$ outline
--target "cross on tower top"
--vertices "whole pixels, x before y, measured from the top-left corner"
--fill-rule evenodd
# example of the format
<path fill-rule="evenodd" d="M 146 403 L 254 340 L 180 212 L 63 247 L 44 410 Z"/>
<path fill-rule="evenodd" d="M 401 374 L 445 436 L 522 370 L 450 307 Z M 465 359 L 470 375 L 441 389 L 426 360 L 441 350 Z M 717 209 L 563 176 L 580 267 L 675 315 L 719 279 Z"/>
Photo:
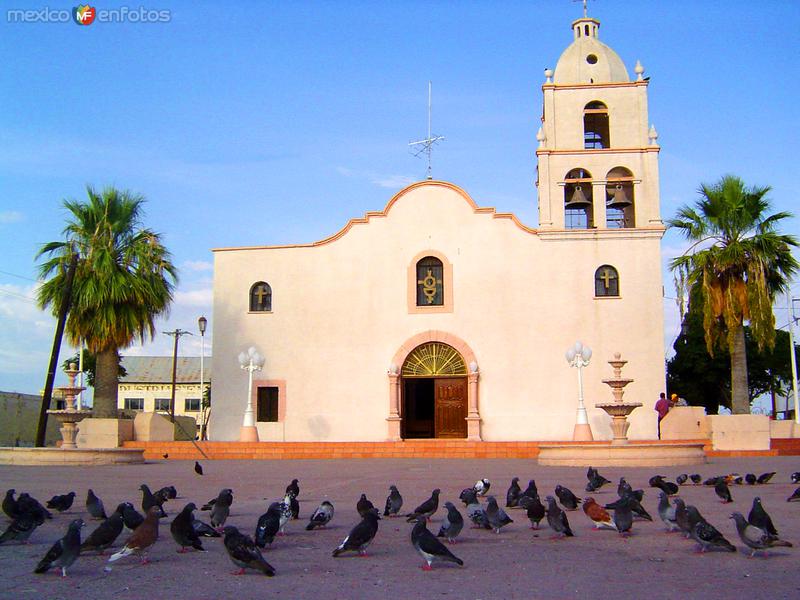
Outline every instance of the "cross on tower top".
<path fill-rule="evenodd" d="M 583 18 L 588 18 L 588 0 L 571 0 L 574 2 L 582 2 L 583 4 Z"/>

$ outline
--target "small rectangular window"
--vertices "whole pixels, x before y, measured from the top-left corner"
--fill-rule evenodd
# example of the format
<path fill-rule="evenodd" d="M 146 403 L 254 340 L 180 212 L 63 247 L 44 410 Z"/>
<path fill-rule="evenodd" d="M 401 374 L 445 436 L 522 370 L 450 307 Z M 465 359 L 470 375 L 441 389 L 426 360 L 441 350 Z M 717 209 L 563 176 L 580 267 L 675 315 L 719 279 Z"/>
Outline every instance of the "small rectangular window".
<path fill-rule="evenodd" d="M 279 396 L 279 387 L 267 386 L 269 387 L 259 387 L 257 394 L 257 422 L 278 422 Z"/>
<path fill-rule="evenodd" d="M 184 403 L 186 412 L 196 412 L 200 411 L 201 406 L 201 402 L 199 398 L 186 398 Z"/>
<path fill-rule="evenodd" d="M 155 398 L 154 410 L 157 412 L 170 412 L 170 398 Z"/>
<path fill-rule="evenodd" d="M 144 411 L 144 398 L 124 398 L 124 409 L 127 410 Z"/>

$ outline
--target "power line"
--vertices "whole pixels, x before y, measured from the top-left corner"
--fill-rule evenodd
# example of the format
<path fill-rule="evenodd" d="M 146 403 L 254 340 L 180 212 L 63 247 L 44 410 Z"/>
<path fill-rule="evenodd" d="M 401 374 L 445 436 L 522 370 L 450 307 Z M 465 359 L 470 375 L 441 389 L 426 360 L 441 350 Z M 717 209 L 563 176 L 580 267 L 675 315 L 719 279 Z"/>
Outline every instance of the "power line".
<path fill-rule="evenodd" d="M 25 280 L 32 281 L 37 283 L 41 280 L 31 278 L 13 273 L 1 270 L 0 269 L 0 273 L 10 276 Z"/>
<path fill-rule="evenodd" d="M 10 296 L 36 304 L 35 300 L 29 297 L 14 293 L 15 292 L 10 292 L 6 290 L 0 289 L 0 294 L 4 294 Z"/>

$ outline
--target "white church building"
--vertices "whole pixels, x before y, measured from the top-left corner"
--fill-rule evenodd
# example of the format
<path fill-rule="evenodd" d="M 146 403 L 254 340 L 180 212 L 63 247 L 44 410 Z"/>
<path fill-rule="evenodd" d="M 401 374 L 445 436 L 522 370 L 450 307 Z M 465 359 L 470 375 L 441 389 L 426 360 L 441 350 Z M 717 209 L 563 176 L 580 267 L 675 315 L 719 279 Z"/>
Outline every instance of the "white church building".
<path fill-rule="evenodd" d="M 211 440 L 239 440 L 247 401 L 247 380 L 235 357 L 252 345 L 266 358 L 263 369 L 254 373 L 251 400 L 260 441 L 380 441 L 416 438 L 462 438 L 492 441 L 571 440 L 578 401 L 577 373 L 566 361 L 563 353 L 579 339 L 595 351 L 582 375 L 589 421 L 596 440 L 611 439 L 610 417 L 594 405 L 612 401 L 610 388 L 601 381 L 613 376 L 608 361 L 618 352 L 627 362 L 622 376 L 635 380 L 625 388 L 625 400 L 645 404 L 631 415 L 630 439 L 656 438 L 655 400 L 665 387 L 660 241 L 665 230 L 660 214 L 657 136 L 648 119 L 647 82 L 637 61 L 632 76 L 618 55 L 599 40 L 599 20 L 583 17 L 572 24 L 573 39 L 543 83 L 542 125 L 537 135 L 539 226 L 529 227 L 512 214 L 500 214 L 454 183 L 432 180 L 412 184 L 390 198 L 375 197 L 375 211 L 353 219 L 328 238 L 309 244 L 214 249 L 213 354 L 215 358 Z"/>

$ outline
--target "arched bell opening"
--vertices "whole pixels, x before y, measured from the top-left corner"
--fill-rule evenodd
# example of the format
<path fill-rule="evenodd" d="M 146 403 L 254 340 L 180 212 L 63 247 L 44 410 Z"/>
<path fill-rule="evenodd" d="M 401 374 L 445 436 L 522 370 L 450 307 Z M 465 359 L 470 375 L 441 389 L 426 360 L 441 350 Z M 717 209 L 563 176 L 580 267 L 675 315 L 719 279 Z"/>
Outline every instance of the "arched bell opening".
<path fill-rule="evenodd" d="M 621 228 L 635 228 L 635 218 L 634 177 L 632 172 L 624 167 L 615 167 L 609 171 L 606 177 L 606 227 L 610 229 Z"/>
<path fill-rule="evenodd" d="M 584 108 L 583 114 L 584 128 L 584 149 L 605 149 L 610 147 L 610 129 L 608 108 L 603 102 L 597 101 L 591 101 Z"/>
<path fill-rule="evenodd" d="M 565 228 L 570 229 L 587 229 L 593 227 L 593 196 L 592 177 L 589 172 L 581 168 L 576 168 L 569 171 L 565 177 L 564 188 Z"/>

